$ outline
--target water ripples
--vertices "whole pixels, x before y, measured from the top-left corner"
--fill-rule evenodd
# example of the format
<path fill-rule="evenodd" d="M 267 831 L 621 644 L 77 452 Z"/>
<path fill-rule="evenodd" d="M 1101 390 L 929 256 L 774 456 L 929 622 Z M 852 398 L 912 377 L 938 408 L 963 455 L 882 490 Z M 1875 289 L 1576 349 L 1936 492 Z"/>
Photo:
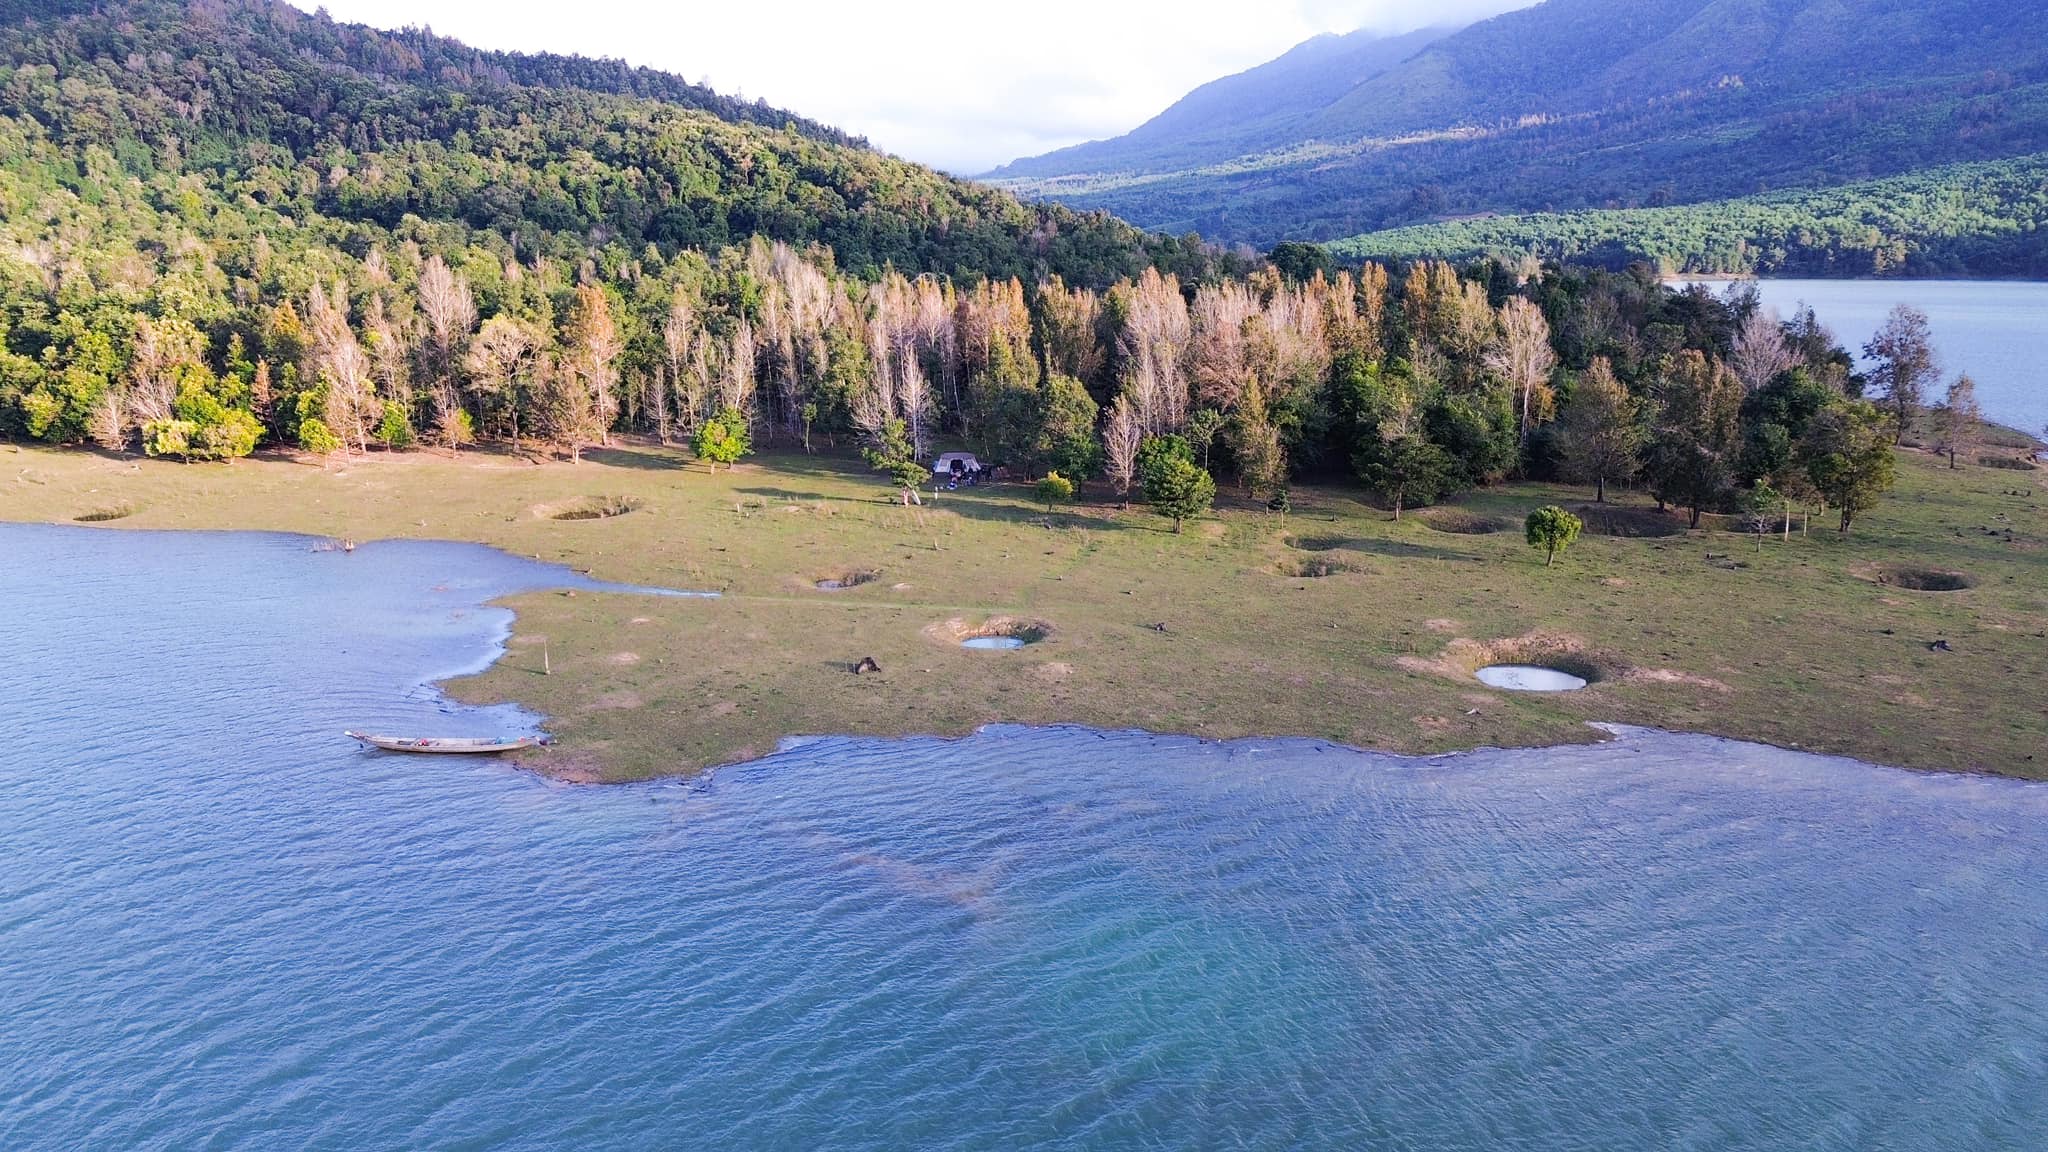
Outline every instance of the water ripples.
<path fill-rule="evenodd" d="M 1720 741 L 1628 731 L 1603 746 L 1405 761 L 1293 741 L 1218 745 L 1126 733 L 998 728 L 961 742 L 812 740 L 705 781 L 569 790 L 492 763 L 366 755 L 335 734 L 346 721 L 459 723 L 478 733 L 533 723 L 513 710 L 454 709 L 411 672 L 474 665 L 503 634 L 485 599 L 569 575 L 453 544 L 376 544 L 343 560 L 289 537 L 168 535 L 1 526 L 0 622 L 14 658 L 1 672 L 0 814 L 0 1147 L 659 1148 L 2021 1148 L 2048 1128 L 2047 789 L 1991 780 L 1921 776 Z"/>

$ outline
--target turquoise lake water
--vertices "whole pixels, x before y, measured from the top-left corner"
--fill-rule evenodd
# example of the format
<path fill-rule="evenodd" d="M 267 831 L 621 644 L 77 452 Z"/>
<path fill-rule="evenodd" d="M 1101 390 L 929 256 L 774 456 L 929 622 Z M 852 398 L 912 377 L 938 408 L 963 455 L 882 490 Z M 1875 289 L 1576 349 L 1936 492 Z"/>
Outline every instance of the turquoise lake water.
<path fill-rule="evenodd" d="M 2041 437 L 2048 422 L 2048 282 L 1764 279 L 1757 282 L 1764 301 L 1788 317 L 1802 304 L 1810 304 L 1846 348 L 1858 354 L 1894 307 L 1903 302 L 1921 308 L 1929 317 L 1944 376 L 1930 401 L 1937 401 L 1955 375 L 1968 372 L 1978 384 L 1979 400 L 1989 418 Z M 1713 283 L 1717 293 L 1726 285 Z"/>
<path fill-rule="evenodd" d="M 425 681 L 487 661 L 509 622 L 486 598 L 575 577 L 468 545 L 376 542 L 344 556 L 287 536 L 170 534 L 0 525 L 0 1149 L 298 1149 L 2024 1149 L 2048 1133 L 2048 787 L 1916 774 L 1709 739 L 1630 731 L 1604 746 L 1409 760 L 1290 740 L 1219 745 L 1132 733 L 996 728 L 962 742 L 817 740 L 698 782 L 597 789 L 555 785 L 494 762 L 367 754 L 339 735 L 348 725 L 467 734 L 523 730 L 531 716 L 450 706 Z"/>

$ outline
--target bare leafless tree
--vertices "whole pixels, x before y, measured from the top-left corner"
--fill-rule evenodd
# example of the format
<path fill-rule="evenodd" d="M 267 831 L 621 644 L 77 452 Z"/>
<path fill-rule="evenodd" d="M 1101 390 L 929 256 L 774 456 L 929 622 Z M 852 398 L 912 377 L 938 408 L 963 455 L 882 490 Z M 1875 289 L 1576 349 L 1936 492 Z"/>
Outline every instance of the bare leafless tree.
<path fill-rule="evenodd" d="M 1129 397 L 1119 395 L 1114 402 L 1103 430 L 1105 470 L 1122 500 L 1128 502 L 1128 495 L 1136 480 L 1138 452 L 1144 436 L 1144 427 Z"/>
<path fill-rule="evenodd" d="M 695 313 L 687 293 L 678 288 L 673 297 L 662 328 L 662 339 L 666 362 L 666 384 L 676 398 L 672 409 L 686 432 L 694 428 L 701 409 L 701 398 L 693 403 L 690 386 L 693 350 L 698 332 Z M 664 399 L 658 410 L 664 423 L 672 406 Z M 657 429 L 664 443 L 668 442 L 669 432 L 665 426 Z"/>
<path fill-rule="evenodd" d="M 520 436 L 519 417 L 521 395 L 530 384 L 541 342 L 540 334 L 529 325 L 502 313 L 487 321 L 470 345 L 466 363 L 471 390 L 487 412 L 503 412 L 504 426 L 516 447 Z"/>
<path fill-rule="evenodd" d="M 432 255 L 424 264 L 419 277 L 418 300 L 426 326 L 421 346 L 423 376 L 434 404 L 435 423 L 444 445 L 452 449 L 460 446 L 463 431 L 461 370 L 467 344 L 477 316 L 473 297 L 467 281 L 449 268 L 439 255 Z"/>
<path fill-rule="evenodd" d="M 577 375 L 590 400 L 591 417 L 601 443 L 609 444 L 609 432 L 619 416 L 619 359 L 623 351 L 623 341 L 618 331 L 606 293 L 595 284 L 587 282 L 578 286 L 572 311 L 567 342 L 568 368 Z"/>
<path fill-rule="evenodd" d="M 1556 364 L 1556 357 L 1550 343 L 1550 331 L 1541 309 L 1524 297 L 1512 297 L 1501 307 L 1498 318 L 1499 337 L 1486 355 L 1487 367 L 1508 382 L 1516 396 L 1520 434 L 1525 440 L 1532 428 L 1550 419 L 1553 395 L 1549 381 Z"/>
<path fill-rule="evenodd" d="M 1750 310 L 1737 331 L 1728 363 L 1749 393 L 1759 391 L 1796 364 L 1797 357 L 1785 338 L 1783 324 L 1775 310 L 1759 306 Z"/>

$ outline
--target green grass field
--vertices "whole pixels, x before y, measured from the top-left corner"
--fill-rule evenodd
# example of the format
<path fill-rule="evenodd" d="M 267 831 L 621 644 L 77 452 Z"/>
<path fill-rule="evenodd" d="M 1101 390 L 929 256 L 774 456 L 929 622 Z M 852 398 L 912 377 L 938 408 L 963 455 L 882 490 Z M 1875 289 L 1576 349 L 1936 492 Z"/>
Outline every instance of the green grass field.
<path fill-rule="evenodd" d="M 1668 535 L 1587 535 L 1550 569 L 1521 541 L 1520 518 L 1540 503 L 1587 504 L 1587 490 L 1515 484 L 1395 523 L 1347 489 L 1299 489 L 1286 516 L 1231 500 L 1178 537 L 1150 512 L 1085 501 L 1048 517 L 1021 486 L 945 494 L 924 509 L 906 509 L 860 464 L 844 457 L 772 455 L 717 474 L 650 445 L 589 452 L 583 464 L 536 464 L 497 454 L 375 456 L 321 465 L 277 457 L 201 466 L 0 444 L 0 519 L 64 521 L 111 513 L 105 528 L 226 528 L 479 541 L 626 582 L 723 591 L 716 602 L 554 592 L 515 598 L 516 636 L 490 672 L 449 686 L 460 699 L 516 701 L 546 714 L 558 744 L 528 763 L 565 779 L 622 780 L 681 773 L 765 754 L 785 735 L 963 733 L 987 722 L 1072 723 L 1229 737 L 1299 735 L 1406 753 L 1593 740 L 1592 720 L 1713 733 L 1915 767 L 2048 777 L 2048 474 L 1972 467 L 1955 472 L 1920 452 L 1902 453 L 1899 488 L 1844 541 L 1818 516 L 1809 537 L 1761 540 L 1725 531 L 1690 533 L 1624 493 L 1616 526 Z M 1490 690 L 1469 676 L 1481 660 L 1527 656 L 1590 671 L 1599 681 L 1581 693 L 1537 697 Z M 1002 619 L 1045 627 L 1044 640 L 1016 652 L 965 651 L 957 636 Z M 1964 573 L 1965 591 L 1910 592 L 1894 576 L 1910 569 Z M 603 503 L 632 510 L 606 518 L 557 520 L 553 514 Z M 873 572 L 859 587 L 820 592 L 816 581 Z M 882 673 L 854 676 L 852 663 L 871 655 Z"/>

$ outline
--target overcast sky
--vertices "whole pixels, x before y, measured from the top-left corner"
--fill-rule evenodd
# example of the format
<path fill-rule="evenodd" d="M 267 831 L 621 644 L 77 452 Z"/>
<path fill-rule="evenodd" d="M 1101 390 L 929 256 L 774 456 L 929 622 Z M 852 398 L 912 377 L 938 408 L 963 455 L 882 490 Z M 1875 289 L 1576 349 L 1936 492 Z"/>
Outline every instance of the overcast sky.
<path fill-rule="evenodd" d="M 1047 0 L 996 5 L 965 0 L 585 0 L 325 0 L 335 19 L 388 27 L 422 24 L 480 47 L 618 57 L 742 93 L 865 136 L 884 149 L 961 174 L 977 173 L 1014 158 L 1128 131 L 1203 82 L 1253 66 L 1320 32 L 1345 32 L 1362 27 L 1396 31 L 1475 18 L 1534 2 L 1519 0 Z M 318 0 L 292 0 L 310 10 Z"/>

